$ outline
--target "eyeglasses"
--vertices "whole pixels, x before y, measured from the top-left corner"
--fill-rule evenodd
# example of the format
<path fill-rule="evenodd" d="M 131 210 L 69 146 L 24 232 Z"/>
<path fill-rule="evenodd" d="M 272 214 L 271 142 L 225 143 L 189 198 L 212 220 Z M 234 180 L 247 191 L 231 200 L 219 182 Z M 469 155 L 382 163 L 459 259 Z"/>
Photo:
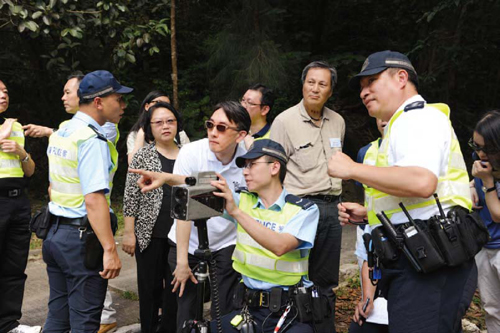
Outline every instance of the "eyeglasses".
<path fill-rule="evenodd" d="M 165 124 L 170 126 L 174 125 L 177 121 L 176 119 L 166 119 L 168 120 L 164 120 L 154 121 L 150 122 L 153 126 L 160 127 L 164 125 Z"/>
<path fill-rule="evenodd" d="M 214 128 L 216 128 L 218 132 L 224 133 L 227 129 L 233 129 L 231 130 L 239 131 L 239 129 L 235 127 L 233 127 L 223 124 L 216 124 L 212 121 L 211 120 L 207 120 L 204 125 L 207 130 L 211 130 Z"/>
<path fill-rule="evenodd" d="M 250 161 L 246 163 L 245 164 L 243 168 L 246 169 L 250 170 L 251 169 L 253 165 L 261 163 L 270 164 L 275 162 L 267 162 L 269 161 L 265 162 L 264 161 L 258 162 L 254 161 Z"/>
<path fill-rule="evenodd" d="M 468 142 L 469 147 L 472 149 L 477 152 L 479 151 L 483 151 L 483 153 L 487 154 L 491 154 L 498 153 L 498 150 L 487 148 L 488 147 L 478 145 L 476 142 L 474 142 L 473 138 L 470 138 L 470 140 Z"/>
<path fill-rule="evenodd" d="M 242 105 L 245 104 L 249 106 L 262 106 L 266 104 L 258 104 L 250 102 L 242 98 L 240 101 L 240 102 Z"/>

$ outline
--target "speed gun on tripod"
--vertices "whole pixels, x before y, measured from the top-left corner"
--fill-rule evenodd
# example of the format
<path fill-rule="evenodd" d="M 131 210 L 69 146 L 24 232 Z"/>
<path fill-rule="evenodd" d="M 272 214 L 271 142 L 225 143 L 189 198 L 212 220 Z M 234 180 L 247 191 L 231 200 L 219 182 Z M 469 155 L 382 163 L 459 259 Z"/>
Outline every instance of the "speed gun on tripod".
<path fill-rule="evenodd" d="M 190 177 L 186 177 L 186 185 L 172 186 L 171 209 L 171 217 L 175 219 L 186 220 L 192 220 L 207 219 L 216 216 L 222 216 L 224 209 L 225 201 L 222 197 L 218 197 L 213 194 L 214 191 L 218 191 L 218 189 L 211 185 L 211 181 L 219 180 L 217 176 L 212 170 L 208 172 L 201 172 L 195 173 Z"/>

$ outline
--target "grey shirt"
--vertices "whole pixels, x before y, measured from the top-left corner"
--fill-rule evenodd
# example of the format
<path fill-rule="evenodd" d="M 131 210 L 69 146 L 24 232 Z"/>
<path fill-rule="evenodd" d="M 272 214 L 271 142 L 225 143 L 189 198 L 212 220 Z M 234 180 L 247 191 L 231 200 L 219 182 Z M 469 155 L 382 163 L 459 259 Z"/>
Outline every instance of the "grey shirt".
<path fill-rule="evenodd" d="M 342 179 L 329 177 L 327 173 L 327 163 L 334 152 L 342 150 L 345 132 L 345 121 L 339 114 L 324 106 L 320 126 L 315 125 L 306 110 L 303 101 L 279 114 L 272 124 L 270 138 L 283 146 L 289 159 L 287 166 L 287 173 L 284 184 L 287 191 L 295 195 L 314 195 L 319 194 L 340 195 L 342 188 Z"/>

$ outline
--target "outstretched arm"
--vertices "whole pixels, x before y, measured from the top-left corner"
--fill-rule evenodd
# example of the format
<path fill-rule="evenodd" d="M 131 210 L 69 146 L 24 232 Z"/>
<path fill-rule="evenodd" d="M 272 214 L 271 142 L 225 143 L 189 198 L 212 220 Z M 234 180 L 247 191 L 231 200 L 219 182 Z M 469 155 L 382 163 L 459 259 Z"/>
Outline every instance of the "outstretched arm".
<path fill-rule="evenodd" d="M 186 176 L 162 172 L 157 172 L 147 171 L 139 169 L 128 169 L 129 172 L 138 174 L 141 176 L 138 181 L 138 185 L 141 189 L 141 192 L 145 193 L 158 188 L 166 184 L 170 186 L 185 184 Z"/>

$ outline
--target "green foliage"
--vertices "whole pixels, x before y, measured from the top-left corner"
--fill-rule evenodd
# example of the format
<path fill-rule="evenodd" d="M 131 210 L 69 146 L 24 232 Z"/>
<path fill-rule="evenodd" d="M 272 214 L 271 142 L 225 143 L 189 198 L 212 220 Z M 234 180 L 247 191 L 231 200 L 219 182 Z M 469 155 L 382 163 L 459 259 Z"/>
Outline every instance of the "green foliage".
<path fill-rule="evenodd" d="M 67 71 L 73 70 L 79 66 L 80 62 L 77 58 L 77 54 L 90 48 L 111 52 L 113 62 L 117 67 L 122 68 L 129 64 L 136 64 L 138 55 L 147 55 L 152 56 L 160 53 L 160 43 L 169 38 L 168 17 L 168 0 L 156 1 L 153 5 L 143 1 L 132 2 L 127 0 L 98 1 L 58 0 L 43 1 L 39 0 L 22 1 L 6 0 L 0 0 L 0 29 L 17 29 L 18 32 L 47 43 L 50 49 L 42 58 L 47 59 L 46 65 L 48 69 Z"/>

